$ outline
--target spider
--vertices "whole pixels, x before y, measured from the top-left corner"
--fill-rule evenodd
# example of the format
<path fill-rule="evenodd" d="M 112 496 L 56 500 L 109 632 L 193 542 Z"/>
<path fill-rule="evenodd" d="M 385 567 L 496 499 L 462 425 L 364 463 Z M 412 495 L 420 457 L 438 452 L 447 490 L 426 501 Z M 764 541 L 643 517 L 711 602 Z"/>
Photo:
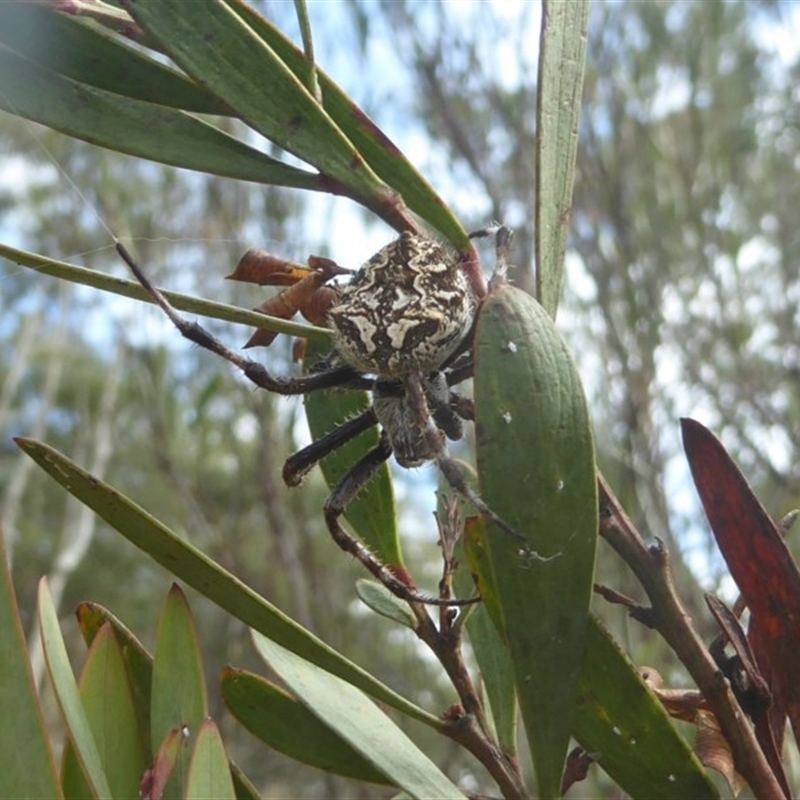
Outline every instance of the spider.
<path fill-rule="evenodd" d="M 334 340 L 331 352 L 306 375 L 292 378 L 273 377 L 262 364 L 234 352 L 199 324 L 182 317 L 151 282 L 120 242 L 116 248 L 135 276 L 184 337 L 235 365 L 258 387 L 284 395 L 298 395 L 326 388 L 367 389 L 372 393 L 372 406 L 288 458 L 282 473 L 287 486 L 298 485 L 306 473 L 323 458 L 370 427 L 380 425 L 379 443 L 348 470 L 334 487 L 324 504 L 325 522 L 336 544 L 355 558 L 395 595 L 408 601 L 442 605 L 464 605 L 480 599 L 437 598 L 422 594 L 342 527 L 340 519 L 349 504 L 391 454 L 401 466 L 410 468 L 434 461 L 451 487 L 508 533 L 522 538 L 488 507 L 466 481 L 460 469 L 447 453 L 446 440 L 459 440 L 463 434 L 463 420 L 473 418 L 472 404 L 450 389 L 473 374 L 470 347 L 479 302 L 454 254 L 438 242 L 421 234 L 405 232 L 371 257 L 336 294 L 326 319 Z M 496 235 L 499 264 L 510 241 L 511 231 L 501 226 L 477 230 L 471 237 Z M 340 268 L 330 275 L 346 272 Z"/>

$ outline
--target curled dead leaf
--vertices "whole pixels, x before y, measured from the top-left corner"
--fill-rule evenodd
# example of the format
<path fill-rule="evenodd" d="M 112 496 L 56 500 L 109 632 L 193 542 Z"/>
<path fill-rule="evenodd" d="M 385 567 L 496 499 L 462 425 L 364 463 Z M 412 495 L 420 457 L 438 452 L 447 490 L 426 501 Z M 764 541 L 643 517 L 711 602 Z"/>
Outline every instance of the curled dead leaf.
<path fill-rule="evenodd" d="M 738 795 L 746 783 L 742 777 L 734 768 L 733 756 L 727 741 L 720 731 L 718 722 L 713 713 L 707 710 L 699 710 L 697 720 L 698 728 L 695 743 L 695 752 L 703 765 L 720 773 L 726 780 L 734 795 Z"/>

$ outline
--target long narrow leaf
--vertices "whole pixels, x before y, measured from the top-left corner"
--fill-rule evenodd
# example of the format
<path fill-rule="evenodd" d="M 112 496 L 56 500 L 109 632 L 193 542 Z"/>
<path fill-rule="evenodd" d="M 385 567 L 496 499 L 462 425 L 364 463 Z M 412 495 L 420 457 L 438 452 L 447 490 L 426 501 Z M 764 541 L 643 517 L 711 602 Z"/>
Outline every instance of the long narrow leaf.
<path fill-rule="evenodd" d="M 98 25 L 86 24 L 74 17 L 59 13 L 53 7 L 12 0 L 0 4 L 0 43 L 35 63 L 67 78 L 121 95 L 197 113 L 223 115 L 230 114 L 230 109 L 207 91 L 176 71 L 143 54 L 141 50 L 124 44 L 120 37 L 108 35 Z"/>
<path fill-rule="evenodd" d="M 318 68 L 318 77 L 324 109 L 357 149 L 377 175 L 390 187 L 401 192 L 406 203 L 413 211 L 460 249 L 469 249 L 470 243 L 462 225 L 428 182 L 399 149 L 328 75 Z M 281 32 L 249 5 L 239 0 L 228 0 L 230 7 L 246 21 L 268 44 L 300 81 L 304 81 L 307 65 L 303 53 Z"/>
<path fill-rule="evenodd" d="M 52 259 L 45 256 L 14 248 L 0 243 L 0 255 L 14 263 L 47 275 L 122 296 L 150 303 L 155 302 L 138 282 L 114 277 L 101 272 Z M 330 341 L 330 330 L 303 323 L 294 322 L 229 305 L 168 291 L 163 292 L 174 308 L 212 318 L 232 322 L 305 338 Z"/>
<path fill-rule="evenodd" d="M 367 165 L 354 147 L 296 76 L 254 30 L 222 0 L 194 0 L 190 15 L 183 0 L 138 0 L 125 6 L 140 25 L 159 40 L 172 59 L 188 74 L 208 87 L 216 96 L 224 99 L 240 118 L 264 136 L 318 169 L 325 175 L 364 198 L 374 197 L 389 190 Z"/>
<path fill-rule="evenodd" d="M 198 550 L 168 529 L 137 505 L 107 484 L 88 473 L 55 449 L 35 440 L 19 438 L 15 440 L 22 450 L 59 483 L 128 539 L 179 578 L 246 624 L 303 657 L 358 687 L 378 700 L 437 729 L 443 726 L 438 719 L 396 693 L 316 637 Z"/>
<path fill-rule="evenodd" d="M 102 760 L 87 716 L 83 706 L 58 622 L 57 614 L 46 578 L 42 578 L 39 584 L 38 609 L 42 641 L 48 672 L 72 742 L 90 788 L 96 798 L 111 798 L 111 792 L 105 773 Z"/>
<path fill-rule="evenodd" d="M 588 26 L 589 0 L 544 0 L 540 46 L 537 122 L 536 256 L 537 264 L 537 297 L 550 315 L 555 317 L 562 286 L 568 227 L 572 198 Z"/>
<path fill-rule="evenodd" d="M 45 125 L 93 144 L 167 164 L 243 180 L 321 191 L 327 190 L 317 175 L 293 167 L 269 157 L 204 121 L 178 110 L 119 95 L 74 81 L 42 68 L 9 50 L 0 47 L 0 109 Z"/>
<path fill-rule="evenodd" d="M 0 695 L 6 724 L 0 726 L 0 797 L 49 797 L 58 798 L 62 796 L 28 657 L 28 652 L 21 624 L 7 559 L 4 538 L 0 529 L 0 666 Z"/>
<path fill-rule="evenodd" d="M 382 784 L 390 783 L 386 777 L 334 731 L 319 723 L 319 719 L 295 698 L 284 690 L 262 677 L 246 671 L 229 668 L 221 675 L 220 685 L 222 697 L 230 713 L 255 736 L 276 750 L 304 764 L 353 779 Z"/>

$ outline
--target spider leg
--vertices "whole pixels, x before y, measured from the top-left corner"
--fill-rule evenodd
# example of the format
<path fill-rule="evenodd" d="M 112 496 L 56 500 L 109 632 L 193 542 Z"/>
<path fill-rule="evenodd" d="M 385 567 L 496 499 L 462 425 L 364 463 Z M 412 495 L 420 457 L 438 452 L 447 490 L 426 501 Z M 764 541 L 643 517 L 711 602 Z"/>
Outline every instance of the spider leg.
<path fill-rule="evenodd" d="M 474 369 L 474 364 L 471 352 L 464 354 L 444 370 L 445 377 L 449 386 L 453 386 L 473 377 Z"/>
<path fill-rule="evenodd" d="M 374 410 L 371 406 L 361 414 L 338 425 L 325 435 L 289 457 L 286 461 L 283 468 L 283 480 L 289 486 L 295 486 L 299 484 L 304 476 L 321 460 L 342 445 L 349 441 L 376 424 L 377 420 Z"/>
<path fill-rule="evenodd" d="M 449 405 L 452 411 L 464 420 L 474 421 L 474 401 L 470 398 L 463 397 L 459 394 L 451 391 L 449 399 Z"/>
<path fill-rule="evenodd" d="M 333 539 L 340 548 L 354 557 L 376 578 L 394 594 L 403 600 L 441 606 L 459 606 L 472 604 L 480 601 L 479 597 L 464 599 L 443 599 L 421 594 L 410 587 L 388 566 L 381 563 L 365 545 L 344 530 L 339 521 L 347 506 L 364 487 L 378 469 L 393 453 L 386 434 L 382 433 L 379 444 L 358 461 L 343 477 L 334 488 L 324 505 L 324 512 L 327 525 Z"/>
<path fill-rule="evenodd" d="M 406 388 L 418 418 L 418 422 L 424 427 L 426 438 L 435 456 L 435 461 L 450 486 L 474 505 L 480 513 L 490 519 L 504 531 L 518 540 L 527 548 L 527 543 L 524 537 L 491 509 L 467 483 L 458 465 L 448 454 L 443 439 L 432 418 L 425 395 L 419 373 L 411 372 L 406 377 Z"/>
<path fill-rule="evenodd" d="M 184 337 L 221 357 L 238 368 L 258 387 L 284 395 L 298 395 L 319 389 L 340 386 L 361 385 L 363 381 L 360 375 L 350 367 L 342 366 L 296 378 L 277 378 L 272 376 L 261 363 L 242 356 L 226 346 L 198 323 L 190 321 L 182 317 L 142 271 L 124 246 L 117 241 L 116 248 L 119 254 L 129 267 L 138 281 Z"/>

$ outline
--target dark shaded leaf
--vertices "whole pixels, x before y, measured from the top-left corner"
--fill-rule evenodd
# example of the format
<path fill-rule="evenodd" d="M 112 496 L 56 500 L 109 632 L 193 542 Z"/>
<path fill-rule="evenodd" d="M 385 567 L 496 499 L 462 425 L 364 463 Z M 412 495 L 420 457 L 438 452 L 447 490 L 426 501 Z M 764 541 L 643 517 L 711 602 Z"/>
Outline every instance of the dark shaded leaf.
<path fill-rule="evenodd" d="M 222 115 L 229 114 L 230 108 L 182 74 L 146 56 L 139 50 L 124 44 L 121 38 L 109 35 L 97 25 L 88 25 L 79 19 L 55 12 L 52 7 L 26 2 L 0 2 L 0 43 L 41 66 L 72 80 L 125 96 L 198 113 Z"/>
<path fill-rule="evenodd" d="M 45 125 L 93 144 L 162 163 L 238 179 L 321 191 L 326 190 L 317 175 L 290 166 L 267 156 L 208 123 L 181 111 L 132 98 L 128 98 L 74 81 L 41 68 L 11 51 L 0 47 L 0 109 Z"/>
<path fill-rule="evenodd" d="M 394 493 L 388 464 L 384 464 L 376 472 L 367 485 L 347 507 L 345 517 L 360 539 L 386 564 L 402 568 L 403 563 L 397 527 Z M 304 405 L 312 438 L 319 439 L 345 420 L 355 418 L 371 406 L 371 400 L 367 392 L 345 391 L 330 389 L 304 395 Z M 379 432 L 376 424 L 331 453 L 319 464 L 326 482 L 331 490 L 361 458 L 378 445 Z M 329 351 L 315 342 L 308 348 L 306 364 L 311 364 Z"/>

